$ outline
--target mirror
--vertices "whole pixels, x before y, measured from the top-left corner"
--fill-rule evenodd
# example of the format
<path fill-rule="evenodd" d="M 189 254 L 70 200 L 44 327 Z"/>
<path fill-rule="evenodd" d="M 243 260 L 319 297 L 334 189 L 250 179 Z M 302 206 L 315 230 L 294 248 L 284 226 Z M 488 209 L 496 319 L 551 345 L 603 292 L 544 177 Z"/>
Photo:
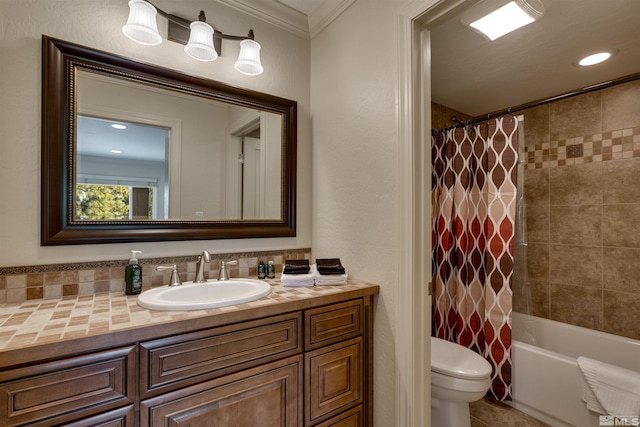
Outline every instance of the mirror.
<path fill-rule="evenodd" d="M 48 37 L 43 35 L 42 197 L 42 245 L 145 241 L 295 236 L 295 213 L 297 114 L 297 102 L 145 64 Z"/>

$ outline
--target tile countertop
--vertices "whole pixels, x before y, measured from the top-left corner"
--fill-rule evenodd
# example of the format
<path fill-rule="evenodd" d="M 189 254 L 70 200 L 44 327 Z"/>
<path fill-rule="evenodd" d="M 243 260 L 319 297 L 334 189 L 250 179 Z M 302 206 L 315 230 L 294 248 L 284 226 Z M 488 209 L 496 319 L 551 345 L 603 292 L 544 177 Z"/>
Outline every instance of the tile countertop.
<path fill-rule="evenodd" d="M 272 286 L 271 294 L 253 302 L 212 309 L 188 311 L 156 311 L 143 308 L 137 304 L 137 296 L 127 296 L 121 292 L 103 293 L 50 300 L 36 300 L 15 304 L 0 304 L 0 368 L 26 363 L 31 361 L 63 356 L 71 348 L 77 353 L 111 347 L 132 342 L 250 320 L 257 318 L 329 304 L 348 299 L 377 294 L 380 286 L 369 283 L 349 279 L 348 284 L 339 286 L 283 287 L 278 280 L 267 280 Z"/>

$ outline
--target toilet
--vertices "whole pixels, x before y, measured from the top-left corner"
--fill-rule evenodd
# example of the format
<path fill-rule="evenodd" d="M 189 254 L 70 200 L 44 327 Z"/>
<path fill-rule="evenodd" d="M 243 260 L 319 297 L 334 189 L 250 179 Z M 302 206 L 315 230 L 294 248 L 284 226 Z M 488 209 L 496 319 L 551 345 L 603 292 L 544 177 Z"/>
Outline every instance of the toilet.
<path fill-rule="evenodd" d="M 431 427 L 470 427 L 470 420 L 469 403 L 479 400 L 487 393 L 491 384 L 492 367 L 483 357 L 471 350 L 460 345 L 435 337 L 431 337 Z"/>

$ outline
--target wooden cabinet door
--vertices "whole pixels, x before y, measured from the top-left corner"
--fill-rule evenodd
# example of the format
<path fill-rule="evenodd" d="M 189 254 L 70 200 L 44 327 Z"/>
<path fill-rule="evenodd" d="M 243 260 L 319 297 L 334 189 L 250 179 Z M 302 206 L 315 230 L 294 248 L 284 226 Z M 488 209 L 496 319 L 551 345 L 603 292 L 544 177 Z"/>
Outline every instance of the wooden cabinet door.
<path fill-rule="evenodd" d="M 329 420 L 315 426 L 316 427 L 365 427 L 364 420 L 363 410 L 363 406 L 360 405 L 355 408 L 340 414 L 338 416 L 334 417 Z"/>
<path fill-rule="evenodd" d="M 362 336 L 344 342 L 316 350 L 305 354 L 305 425 L 313 425 L 325 420 L 355 406 L 363 403 L 364 395 L 364 353 Z"/>
<path fill-rule="evenodd" d="M 146 400 L 141 402 L 140 419 L 140 426 L 207 427 L 215 426 L 234 427 L 302 427 L 302 356 L 299 355 L 212 380 Z"/>
<path fill-rule="evenodd" d="M 68 424 L 64 424 L 65 427 L 135 427 L 135 415 L 134 404 L 126 407 L 76 421 Z"/>

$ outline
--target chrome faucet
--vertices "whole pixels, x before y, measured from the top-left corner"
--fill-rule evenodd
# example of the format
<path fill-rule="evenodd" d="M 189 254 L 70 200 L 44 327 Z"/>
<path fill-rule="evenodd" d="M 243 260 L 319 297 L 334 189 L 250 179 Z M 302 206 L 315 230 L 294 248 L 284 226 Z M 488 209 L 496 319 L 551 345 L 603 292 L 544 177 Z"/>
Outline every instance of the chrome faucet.
<path fill-rule="evenodd" d="M 204 250 L 198 258 L 196 269 L 197 273 L 195 278 L 194 283 L 203 283 L 207 281 L 204 277 L 204 263 L 210 263 L 211 261 L 210 255 L 208 251 Z"/>
<path fill-rule="evenodd" d="M 159 271 L 172 270 L 172 272 L 169 285 L 167 285 L 171 287 L 174 286 L 178 286 L 182 285 L 181 281 L 178 274 L 176 265 L 173 265 L 169 266 L 160 266 L 156 267 L 156 270 Z"/>
<path fill-rule="evenodd" d="M 236 260 L 233 261 L 221 261 L 221 266 L 218 278 L 219 282 L 220 281 L 230 280 L 229 279 L 228 273 L 226 269 L 226 265 L 235 265 L 239 262 Z"/>

